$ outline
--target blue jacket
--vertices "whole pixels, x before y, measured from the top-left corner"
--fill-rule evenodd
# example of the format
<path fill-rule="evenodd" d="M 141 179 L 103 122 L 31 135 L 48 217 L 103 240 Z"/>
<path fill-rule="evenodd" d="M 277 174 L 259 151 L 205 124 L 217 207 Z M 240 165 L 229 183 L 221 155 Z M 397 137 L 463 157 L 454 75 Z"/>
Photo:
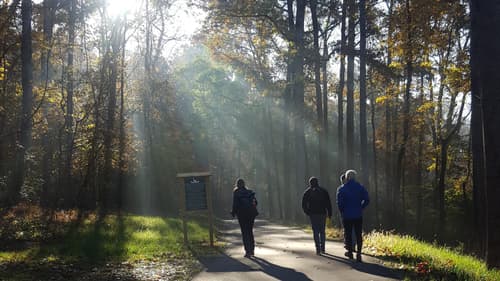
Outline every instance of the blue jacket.
<path fill-rule="evenodd" d="M 355 219 L 362 218 L 362 212 L 365 207 L 369 205 L 369 198 L 367 190 L 360 184 L 354 180 L 351 179 L 346 183 L 338 188 L 337 193 L 337 202 L 338 208 L 341 214 L 343 219 Z"/>

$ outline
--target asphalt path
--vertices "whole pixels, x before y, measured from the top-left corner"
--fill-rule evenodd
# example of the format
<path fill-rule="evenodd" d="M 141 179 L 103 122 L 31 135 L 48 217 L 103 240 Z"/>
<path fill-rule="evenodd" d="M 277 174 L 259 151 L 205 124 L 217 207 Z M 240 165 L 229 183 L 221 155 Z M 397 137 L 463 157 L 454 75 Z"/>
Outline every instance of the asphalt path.
<path fill-rule="evenodd" d="M 326 241 L 326 254 L 316 255 L 312 234 L 300 229 L 271 223 L 264 220 L 257 220 L 254 230 L 256 245 L 254 258 L 245 258 L 241 239 L 241 235 L 237 220 L 224 221 L 221 239 L 228 244 L 223 254 L 201 258 L 200 260 L 204 267 L 203 271 L 194 277 L 194 281 L 231 281 L 280 280 L 301 281 L 314 280 L 343 281 L 358 281 L 401 280 L 402 276 L 400 272 L 385 267 L 377 260 L 364 254 L 362 263 L 345 258 L 343 244 L 338 242 Z"/>

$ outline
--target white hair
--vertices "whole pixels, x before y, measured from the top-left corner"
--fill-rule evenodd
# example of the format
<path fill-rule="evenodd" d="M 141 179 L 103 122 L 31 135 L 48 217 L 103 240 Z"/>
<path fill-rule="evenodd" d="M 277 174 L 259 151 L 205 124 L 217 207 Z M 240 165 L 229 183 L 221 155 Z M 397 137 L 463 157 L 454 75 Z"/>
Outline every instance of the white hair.
<path fill-rule="evenodd" d="M 355 179 L 355 177 L 357 173 L 355 170 L 347 170 L 345 174 L 346 181 L 350 180 L 351 179 Z"/>

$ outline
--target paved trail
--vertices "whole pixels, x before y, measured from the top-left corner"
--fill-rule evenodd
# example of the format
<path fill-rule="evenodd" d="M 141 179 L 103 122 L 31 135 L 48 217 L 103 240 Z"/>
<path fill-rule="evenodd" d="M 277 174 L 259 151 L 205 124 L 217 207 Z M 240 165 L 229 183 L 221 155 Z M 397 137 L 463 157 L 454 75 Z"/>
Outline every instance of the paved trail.
<path fill-rule="evenodd" d="M 225 221 L 225 228 L 222 239 L 229 243 L 225 253 L 217 256 L 200 259 L 205 267 L 204 271 L 194 277 L 194 281 L 238 281 L 271 280 L 303 281 L 310 280 L 347 281 L 351 280 L 358 281 L 400 280 L 401 276 L 398 272 L 384 267 L 371 257 L 364 256 L 363 264 L 344 258 L 344 251 L 342 243 L 327 241 L 325 254 L 321 256 L 316 256 L 312 235 L 299 229 L 270 223 L 262 220 L 258 220 L 254 231 L 256 246 L 255 253 L 256 257 L 250 259 L 242 257 L 244 253 L 242 245 L 239 227 L 236 220 L 231 221 Z"/>

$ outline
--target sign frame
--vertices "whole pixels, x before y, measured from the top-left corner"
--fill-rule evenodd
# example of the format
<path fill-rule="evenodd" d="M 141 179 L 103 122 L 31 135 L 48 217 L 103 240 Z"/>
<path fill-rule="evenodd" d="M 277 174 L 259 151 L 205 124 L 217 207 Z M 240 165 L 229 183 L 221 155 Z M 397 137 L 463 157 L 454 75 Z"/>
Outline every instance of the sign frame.
<path fill-rule="evenodd" d="M 214 245 L 213 232 L 213 213 L 212 198 L 210 180 L 211 172 L 191 172 L 189 173 L 178 173 L 176 177 L 180 181 L 182 187 L 179 193 L 179 198 L 180 206 L 179 210 L 183 223 L 184 244 L 187 245 L 188 244 L 187 221 L 187 213 L 192 212 L 207 211 L 209 223 L 209 236 L 210 246 L 213 247 Z M 206 209 L 186 210 L 186 187 L 185 180 L 190 178 L 203 178 L 205 186 L 205 191 Z"/>

